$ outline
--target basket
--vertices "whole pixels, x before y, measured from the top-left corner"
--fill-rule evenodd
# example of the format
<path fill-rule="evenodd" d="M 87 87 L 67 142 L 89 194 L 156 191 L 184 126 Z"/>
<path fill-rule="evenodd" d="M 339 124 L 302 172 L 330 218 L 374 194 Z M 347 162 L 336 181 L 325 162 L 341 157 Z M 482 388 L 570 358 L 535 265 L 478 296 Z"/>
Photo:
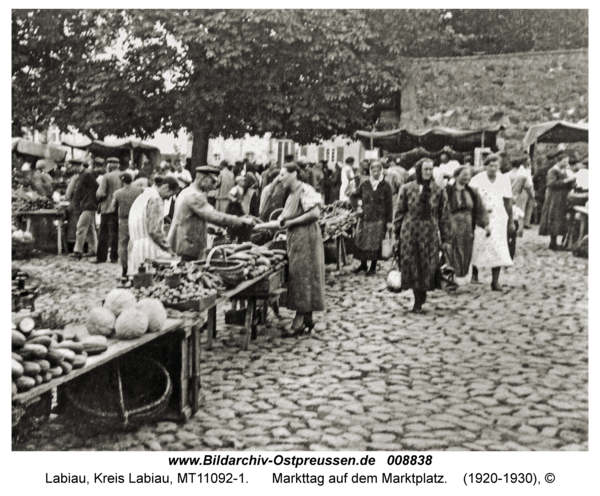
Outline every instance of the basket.
<path fill-rule="evenodd" d="M 106 366 L 100 368 L 94 373 L 88 373 L 72 381 L 66 388 L 66 395 L 70 402 L 79 410 L 93 417 L 100 422 L 114 425 L 123 426 L 149 419 L 162 413 L 168 405 L 173 391 L 173 385 L 170 375 L 164 366 L 154 359 L 139 356 L 131 358 L 119 360 L 115 367 Z"/>
<path fill-rule="evenodd" d="M 286 231 L 284 230 L 279 230 L 275 232 L 272 240 L 268 243 L 265 246 L 269 249 L 287 250 L 287 243 L 286 239 L 276 239 L 281 235 L 285 235 Z"/>
<path fill-rule="evenodd" d="M 34 246 L 34 240 L 24 241 L 17 241 L 13 239 L 12 242 L 12 258 L 16 260 L 17 259 L 27 259 L 32 257 Z"/>
<path fill-rule="evenodd" d="M 213 272 L 218 273 L 226 286 L 237 286 L 245 277 L 244 271 L 246 264 L 242 261 L 229 261 L 222 247 L 215 247 L 209 253 L 206 260 L 205 267 Z M 216 251 L 220 251 L 222 256 L 222 260 L 213 260 L 213 256 Z"/>

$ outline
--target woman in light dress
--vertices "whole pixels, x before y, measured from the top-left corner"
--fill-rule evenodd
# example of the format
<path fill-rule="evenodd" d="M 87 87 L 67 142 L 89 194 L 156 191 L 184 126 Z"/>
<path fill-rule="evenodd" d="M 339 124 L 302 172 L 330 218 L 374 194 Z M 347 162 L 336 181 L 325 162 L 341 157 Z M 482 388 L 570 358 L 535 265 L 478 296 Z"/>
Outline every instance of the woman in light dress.
<path fill-rule="evenodd" d="M 479 283 L 479 269 L 492 268 L 492 281 L 491 288 L 495 291 L 503 291 L 499 281 L 500 272 L 502 267 L 509 267 L 513 265 L 509 252 L 508 241 L 508 233 L 513 234 L 515 229 L 513 220 L 512 197 L 512 192 L 509 178 L 499 172 L 501 160 L 500 155 L 494 154 L 486 158 L 484 171 L 474 176 L 468 185 L 477 191 L 480 195 L 488 213 L 490 234 L 486 236 L 486 231 L 478 226 L 475 231 L 472 264 L 472 282 Z"/>

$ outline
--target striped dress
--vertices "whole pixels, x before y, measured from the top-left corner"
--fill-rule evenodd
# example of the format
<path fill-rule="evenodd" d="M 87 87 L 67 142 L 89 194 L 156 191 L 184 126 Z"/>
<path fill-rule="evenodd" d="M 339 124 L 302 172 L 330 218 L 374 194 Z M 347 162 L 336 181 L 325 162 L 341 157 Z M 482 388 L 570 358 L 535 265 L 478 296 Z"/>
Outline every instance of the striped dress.
<path fill-rule="evenodd" d="M 140 265 L 147 259 L 171 258 L 171 254 L 166 250 L 169 245 L 164 234 L 163 223 L 163 217 L 164 202 L 155 188 L 148 188 L 133 202 L 129 216 L 129 231 L 130 239 L 128 249 L 128 275 L 133 275 L 137 273 Z"/>

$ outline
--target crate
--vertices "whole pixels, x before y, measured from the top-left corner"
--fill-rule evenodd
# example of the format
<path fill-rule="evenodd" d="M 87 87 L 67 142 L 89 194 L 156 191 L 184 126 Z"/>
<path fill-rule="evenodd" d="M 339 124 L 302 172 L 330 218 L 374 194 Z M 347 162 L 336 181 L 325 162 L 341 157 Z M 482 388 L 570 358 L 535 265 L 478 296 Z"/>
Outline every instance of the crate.
<path fill-rule="evenodd" d="M 201 312 L 210 308 L 214 306 L 216 302 L 217 294 L 215 294 L 201 299 L 189 300 L 184 302 L 176 303 L 163 303 L 165 308 L 169 308 L 180 311 L 192 311 Z"/>

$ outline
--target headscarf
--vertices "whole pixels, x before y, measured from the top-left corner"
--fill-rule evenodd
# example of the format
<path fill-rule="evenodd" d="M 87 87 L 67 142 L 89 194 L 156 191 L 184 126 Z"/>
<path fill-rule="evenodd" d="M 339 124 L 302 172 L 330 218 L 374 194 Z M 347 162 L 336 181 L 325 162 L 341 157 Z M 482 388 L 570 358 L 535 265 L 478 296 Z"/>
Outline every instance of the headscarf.
<path fill-rule="evenodd" d="M 375 180 L 370 173 L 369 177 L 369 180 L 372 187 L 373 191 L 376 191 L 377 187 L 384 181 L 383 168 L 382 164 L 381 163 L 376 161 L 371 164 L 369 170 L 371 171 L 372 167 L 375 165 L 379 165 L 382 169 L 380 174 L 379 179 Z"/>
<path fill-rule="evenodd" d="M 424 180 L 422 174 L 422 167 L 425 162 L 432 162 L 432 160 L 428 158 L 421 158 L 415 166 L 415 170 L 416 180 L 419 185 L 422 185 L 422 191 L 420 197 L 420 211 L 421 209 L 420 218 L 422 220 L 431 220 L 431 184 L 433 180 L 433 176 L 428 180 Z"/>

